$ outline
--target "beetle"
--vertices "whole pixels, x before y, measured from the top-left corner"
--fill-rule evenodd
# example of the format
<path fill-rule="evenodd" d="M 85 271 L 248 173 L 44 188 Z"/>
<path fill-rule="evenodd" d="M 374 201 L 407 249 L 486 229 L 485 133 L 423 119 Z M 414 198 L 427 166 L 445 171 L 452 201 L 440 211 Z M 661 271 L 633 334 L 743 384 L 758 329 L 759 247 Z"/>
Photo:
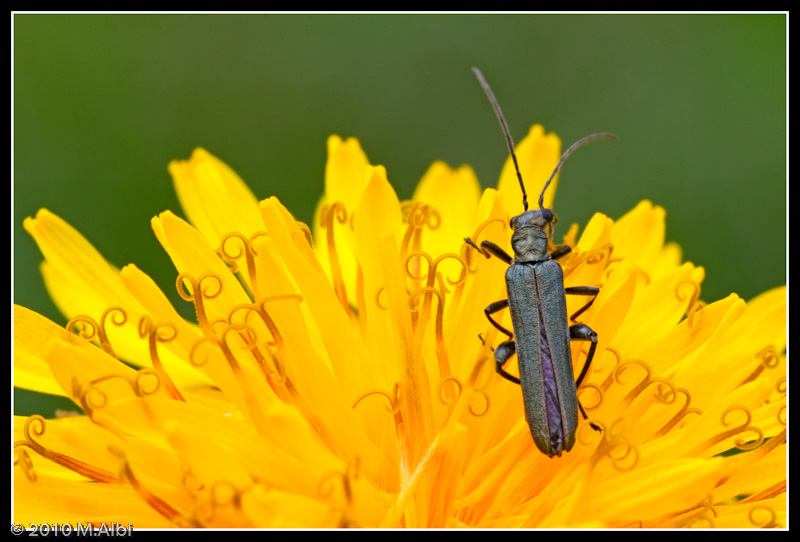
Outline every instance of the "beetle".
<path fill-rule="evenodd" d="M 544 193 L 566 159 L 583 144 L 598 139 L 616 140 L 616 136 L 606 133 L 596 133 L 580 139 L 564 152 L 539 196 L 538 209 L 528 210 L 527 195 L 514 150 L 514 144 L 499 105 L 480 70 L 472 68 L 491 103 L 503 131 L 522 191 L 524 212 L 511 219 L 513 258 L 501 247 L 487 240 L 482 241 L 480 247 L 467 237 L 466 242 L 487 258 L 494 256 L 510 265 L 505 274 L 508 298 L 490 304 L 484 311 L 489 323 L 509 337 L 494 350 L 497 373 L 509 381 L 521 385 L 526 419 L 534 441 L 540 451 L 552 458 L 572 449 L 580 411 L 584 419 L 589 419 L 577 396 L 577 390 L 588 372 L 597 344 L 597 335 L 588 325 L 572 322 L 592 305 L 599 293 L 599 288 L 591 286 L 565 287 L 562 268 L 556 260 L 571 252 L 571 246 L 563 245 L 548 253 L 548 241 L 552 242 L 553 227 L 558 217 L 543 205 Z M 570 340 L 591 342 L 585 363 L 576 381 L 574 377 L 570 348 Z M 592 296 L 585 305 L 567 319 L 566 295 Z M 505 308 L 509 309 L 513 327 L 513 333 L 499 324 L 491 315 Z M 513 376 L 504 369 L 505 364 L 516 352 L 518 360 L 520 378 Z M 593 429 L 600 431 L 598 426 L 591 424 Z"/>

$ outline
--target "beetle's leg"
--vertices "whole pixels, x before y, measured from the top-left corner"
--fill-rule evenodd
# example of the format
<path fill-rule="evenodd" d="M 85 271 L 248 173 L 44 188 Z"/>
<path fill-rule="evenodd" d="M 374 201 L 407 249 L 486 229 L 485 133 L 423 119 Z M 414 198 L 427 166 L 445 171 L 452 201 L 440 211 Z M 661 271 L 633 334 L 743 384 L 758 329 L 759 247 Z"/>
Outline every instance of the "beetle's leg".
<path fill-rule="evenodd" d="M 588 286 L 578 286 L 574 287 L 565 287 L 565 293 L 569 295 L 590 295 L 594 297 L 585 305 L 571 316 L 570 319 L 572 321 L 588 309 L 594 302 L 599 292 L 599 288 Z"/>
<path fill-rule="evenodd" d="M 506 264 L 511 265 L 514 259 L 509 255 L 499 246 L 489 241 L 485 240 L 481 242 L 481 248 L 476 245 L 470 238 L 464 238 L 465 242 L 474 248 L 480 253 L 484 255 L 488 259 L 492 254 L 506 263 Z"/>
<path fill-rule="evenodd" d="M 587 373 L 594 355 L 597 344 L 597 335 L 590 327 L 583 324 L 576 324 L 569 327 L 570 333 L 570 340 L 576 340 L 591 341 L 591 344 L 587 358 L 583 368 L 576 382 L 576 388 L 580 386 Z"/>
<path fill-rule="evenodd" d="M 510 332 L 497 323 L 491 316 L 491 314 L 495 313 L 507 307 L 508 307 L 508 299 L 492 303 L 486 307 L 484 311 L 487 318 L 491 323 L 495 327 L 500 331 L 505 334 L 509 337 L 509 339 L 513 338 L 513 333 Z"/>
<path fill-rule="evenodd" d="M 552 259 L 556 260 L 568 254 L 572 251 L 572 247 L 568 245 L 559 245 L 550 255 Z"/>
<path fill-rule="evenodd" d="M 584 420 L 588 420 L 588 416 L 579 400 L 578 401 L 578 405 L 581 413 L 584 419 Z M 598 426 L 591 422 L 589 422 L 589 424 L 592 428 L 593 429 L 597 431 L 602 431 L 602 429 Z"/>
<path fill-rule="evenodd" d="M 510 374 L 503 369 L 503 367 L 510 357 L 514 355 L 516 351 L 515 342 L 513 341 L 507 341 L 500 344 L 495 351 L 496 371 L 500 375 L 513 383 L 520 384 L 520 380 L 516 377 Z"/>
<path fill-rule="evenodd" d="M 576 382 L 576 388 L 578 388 L 588 372 L 592 360 L 594 356 L 597 344 L 597 335 L 590 327 L 583 324 L 577 324 L 570 327 L 570 338 L 573 340 L 578 340 L 591 341 L 590 349 L 584 366 Z M 589 419 L 579 399 L 578 399 L 578 405 L 584 419 Z M 601 428 L 590 422 L 590 426 L 597 431 L 601 431 Z"/>

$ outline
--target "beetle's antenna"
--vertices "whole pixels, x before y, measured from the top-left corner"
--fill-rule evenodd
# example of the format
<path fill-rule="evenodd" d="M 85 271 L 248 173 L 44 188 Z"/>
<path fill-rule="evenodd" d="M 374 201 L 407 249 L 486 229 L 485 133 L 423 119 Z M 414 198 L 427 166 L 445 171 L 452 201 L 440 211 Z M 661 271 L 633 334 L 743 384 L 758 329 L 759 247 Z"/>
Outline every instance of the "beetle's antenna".
<path fill-rule="evenodd" d="M 508 149 L 513 161 L 519 181 L 523 196 L 523 204 L 526 212 L 528 209 L 527 196 L 515 153 L 514 150 L 514 144 L 507 125 L 499 105 L 493 93 L 483 75 L 478 68 L 474 67 L 472 69 L 493 107 L 506 139 Z"/>
<path fill-rule="evenodd" d="M 551 175 L 544 186 L 539 198 L 539 208 L 543 209 L 543 200 L 544 194 L 550 183 L 564 162 L 573 152 L 586 143 L 598 139 L 605 139 L 613 141 L 618 140 L 615 135 L 608 133 L 596 133 L 587 136 L 579 140 L 572 145 L 564 152 Z"/>

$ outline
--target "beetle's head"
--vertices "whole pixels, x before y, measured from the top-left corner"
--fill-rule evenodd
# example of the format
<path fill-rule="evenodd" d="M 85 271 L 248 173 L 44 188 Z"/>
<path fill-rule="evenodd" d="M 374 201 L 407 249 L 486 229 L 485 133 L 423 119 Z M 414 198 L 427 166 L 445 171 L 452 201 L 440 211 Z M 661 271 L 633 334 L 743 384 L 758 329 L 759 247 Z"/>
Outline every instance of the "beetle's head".
<path fill-rule="evenodd" d="M 547 208 L 540 208 L 542 209 L 529 210 L 520 215 L 513 217 L 510 222 L 511 229 L 515 231 L 522 228 L 537 227 L 544 230 L 547 225 L 553 225 L 557 223 L 557 215 Z"/>
<path fill-rule="evenodd" d="M 557 218 L 551 209 L 543 208 L 528 211 L 512 218 L 510 224 L 513 231 L 512 244 L 515 254 L 515 262 L 527 262 L 548 260 L 547 248 L 548 244 L 548 235 L 552 233 L 552 225 L 557 222 Z"/>

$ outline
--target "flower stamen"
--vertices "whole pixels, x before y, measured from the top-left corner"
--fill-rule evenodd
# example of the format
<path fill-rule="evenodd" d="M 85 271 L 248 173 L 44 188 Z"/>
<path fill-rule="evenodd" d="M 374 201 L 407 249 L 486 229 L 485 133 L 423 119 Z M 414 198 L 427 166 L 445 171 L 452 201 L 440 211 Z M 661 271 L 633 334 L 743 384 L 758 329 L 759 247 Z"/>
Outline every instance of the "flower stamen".
<path fill-rule="evenodd" d="M 686 313 L 689 327 L 693 327 L 693 316 L 696 311 L 706 305 L 703 303 L 700 307 L 694 308 L 699 299 L 701 288 L 699 284 L 692 280 L 685 280 L 678 284 L 675 289 L 675 295 L 680 302 L 688 298 L 686 295 L 682 293 L 681 288 L 687 285 L 692 287 L 692 294 L 688 297 L 689 301 L 687 305 Z"/>
<path fill-rule="evenodd" d="M 58 452 L 49 449 L 34 440 L 32 435 L 41 436 L 45 433 L 45 419 L 39 415 L 32 415 L 26 421 L 23 429 L 24 439 L 14 442 L 14 450 L 23 445 L 41 456 L 63 467 L 73 471 L 94 481 L 109 483 L 116 482 L 117 478 L 113 473 Z M 36 475 L 32 468 L 32 463 L 24 450 L 20 450 L 23 456 L 21 464 L 15 461 L 15 465 L 19 464 L 29 479 L 36 481 Z"/>
<path fill-rule="evenodd" d="M 232 232 L 227 234 L 222 238 L 219 252 L 227 263 L 231 264 L 231 269 L 239 270 L 236 262 L 244 253 L 248 272 L 249 287 L 252 299 L 258 299 L 259 295 L 255 263 L 255 257 L 257 254 L 254 247 L 254 240 L 259 237 L 268 235 L 267 232 L 260 231 L 252 234 L 248 240 L 242 233 L 236 232 Z M 239 248 L 238 251 L 232 254 L 226 250 L 226 244 L 232 237 L 241 241 L 244 248 Z M 248 286 L 246 282 L 244 286 Z"/>
<path fill-rule="evenodd" d="M 702 415 L 702 410 L 695 408 L 689 408 L 691 401 L 691 395 L 688 390 L 681 388 L 674 389 L 670 384 L 670 390 L 673 396 L 672 401 L 662 401 L 661 396 L 657 395 L 657 399 L 665 404 L 672 403 L 676 400 L 678 392 L 682 394 L 686 397 L 686 401 L 680 410 L 660 429 L 655 433 L 655 437 L 659 437 L 668 434 L 687 414 L 694 413 Z"/>
<path fill-rule="evenodd" d="M 195 358 L 197 351 L 202 344 L 208 343 L 218 347 L 235 376 L 251 418 L 260 434 L 265 436 L 270 434 L 266 420 L 244 372 L 235 357 L 228 343 L 228 339 L 232 332 L 237 332 L 235 336 L 241 338 L 247 348 L 252 350 L 256 344 L 255 338 L 256 334 L 252 327 L 240 324 L 231 324 L 224 330 L 221 337 L 205 337 L 197 341 L 193 346 L 190 352 L 190 362 L 196 366 L 201 366 L 208 362 L 208 358 L 199 363 Z"/>
<path fill-rule="evenodd" d="M 159 322 L 153 326 L 151 318 L 145 315 L 140 318 L 139 325 L 139 336 L 148 340 L 149 351 L 152 364 L 159 377 L 159 381 L 163 382 L 165 389 L 170 397 L 177 400 L 185 401 L 180 392 L 164 368 L 158 356 L 157 349 L 157 342 L 165 343 L 176 339 L 177 335 L 177 330 L 173 324 L 166 322 Z M 167 334 L 158 334 L 162 330 L 166 330 Z"/>
<path fill-rule="evenodd" d="M 761 361 L 752 374 L 743 380 L 740 385 L 743 385 L 754 380 L 766 369 L 773 369 L 777 367 L 780 361 L 780 359 L 774 345 L 767 345 L 758 352 L 755 356 Z"/>
<path fill-rule="evenodd" d="M 219 276 L 213 273 L 207 273 L 202 275 L 196 280 L 189 273 L 181 273 L 176 280 L 176 287 L 179 294 L 185 301 L 193 302 L 195 306 L 197 318 L 204 335 L 209 336 L 214 336 L 215 334 L 208 320 L 204 306 L 204 299 L 214 299 L 222 292 L 222 281 Z M 211 286 L 203 290 L 201 287 L 203 282 L 209 279 L 213 279 L 217 281 L 217 288 L 215 292 Z M 191 287 L 191 293 L 184 289 L 187 281 Z"/>
<path fill-rule="evenodd" d="M 506 222 L 498 218 L 492 218 L 484 221 L 477 227 L 471 239 L 473 239 L 476 245 L 480 247 L 479 237 L 483 230 L 494 222 L 499 222 L 502 226 L 502 231 L 504 231 L 507 225 Z M 473 274 L 477 272 L 477 268 L 475 269 L 470 268 L 469 265 L 473 251 L 477 250 L 468 244 L 466 242 L 462 247 L 462 256 L 467 265 L 466 265 L 468 272 Z"/>
<path fill-rule="evenodd" d="M 326 230 L 326 239 L 329 259 L 333 281 L 334 290 L 339 301 L 348 316 L 351 316 L 343 274 L 334 238 L 334 219 L 341 224 L 347 224 L 347 212 L 346 208 L 342 202 L 338 201 L 328 205 L 323 205 L 320 214 L 320 224 L 322 228 Z"/>
<path fill-rule="evenodd" d="M 99 324 L 89 316 L 85 315 L 80 315 L 75 317 L 68 322 L 66 329 L 71 332 L 76 333 L 86 339 L 90 340 L 97 336 L 102 349 L 111 356 L 118 359 L 111 345 L 105 328 L 108 316 L 112 313 L 117 313 L 119 317 L 111 317 L 111 321 L 115 326 L 120 327 L 126 323 L 127 319 L 127 313 L 122 307 L 116 306 L 110 306 L 104 310 L 101 316 Z M 79 331 L 76 331 L 76 324 L 81 324 Z M 91 326 L 91 331 L 88 330 Z"/>
<path fill-rule="evenodd" d="M 401 257 L 409 253 L 409 246 L 413 252 L 420 251 L 422 228 L 427 225 L 430 229 L 434 230 L 438 228 L 441 221 L 440 215 L 432 206 L 418 202 L 411 202 L 405 206 L 406 213 L 405 220 L 408 225 L 402 241 L 400 251 Z M 430 224 L 431 218 L 437 218 L 435 226 Z M 401 212 L 405 209 L 401 205 Z"/>
<path fill-rule="evenodd" d="M 286 370 L 281 360 L 286 358 L 285 346 L 282 336 L 273 320 L 266 309 L 266 304 L 273 301 L 292 299 L 301 302 L 303 297 L 298 294 L 285 294 L 263 298 L 256 304 L 239 305 L 233 308 L 229 314 L 228 323 L 233 326 L 233 315 L 240 310 L 248 310 L 256 313 L 267 327 L 272 336 L 273 342 L 277 349 L 277 356 L 273 354 L 272 350 L 267 347 L 274 369 L 269 366 L 255 343 L 251 351 L 274 391 L 281 394 L 277 389 L 286 382 L 287 378 Z M 268 347 L 271 342 L 267 342 Z"/>
<path fill-rule="evenodd" d="M 14 460 L 14 466 L 19 466 L 28 480 L 32 482 L 36 482 L 38 478 L 33 466 L 33 464 L 29 454 L 24 448 L 17 449 L 15 445 L 15 451 L 19 456 L 19 458 Z"/>

